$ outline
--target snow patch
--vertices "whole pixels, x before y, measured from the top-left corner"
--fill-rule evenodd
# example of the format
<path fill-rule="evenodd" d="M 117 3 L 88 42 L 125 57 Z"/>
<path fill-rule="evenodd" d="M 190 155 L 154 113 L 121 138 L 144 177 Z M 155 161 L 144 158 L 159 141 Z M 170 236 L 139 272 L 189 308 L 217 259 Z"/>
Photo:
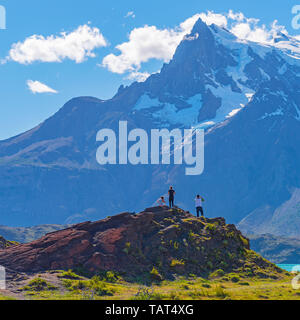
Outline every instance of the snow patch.
<path fill-rule="evenodd" d="M 269 75 L 261 68 L 259 68 L 260 72 L 261 72 L 262 76 L 265 80 L 270 80 L 271 79 Z"/>
<path fill-rule="evenodd" d="M 140 98 L 137 103 L 134 107 L 133 110 L 141 110 L 148 109 L 154 107 L 158 107 L 162 106 L 162 104 L 156 97 L 155 99 L 151 98 L 148 94 L 143 94 Z"/>
<path fill-rule="evenodd" d="M 247 97 L 245 92 L 240 93 L 232 91 L 231 86 L 219 86 L 217 89 L 212 86 L 208 85 L 207 88 L 209 88 L 215 96 L 222 99 L 222 103 L 221 107 L 217 110 L 216 117 L 210 121 L 218 123 L 223 121 L 230 117 L 236 115 L 249 101 L 248 97 Z M 252 94 L 251 92 L 247 94 Z"/>
<path fill-rule="evenodd" d="M 185 101 L 192 107 L 179 110 L 175 105 L 167 103 L 163 104 L 163 108 L 153 114 L 153 118 L 158 119 L 164 123 L 176 124 L 180 124 L 186 126 L 192 126 L 197 124 L 198 120 L 199 112 L 202 107 L 202 97 L 201 93 L 194 96 Z"/>
<path fill-rule="evenodd" d="M 230 118 L 237 114 L 242 108 L 237 108 L 239 109 L 235 109 L 230 112 L 226 117 L 226 118 Z"/>
<path fill-rule="evenodd" d="M 264 113 L 266 114 L 259 119 L 259 120 L 263 120 L 270 117 L 276 116 L 280 116 L 284 115 L 282 107 L 279 108 L 275 111 L 271 113 L 267 114 L 269 113 Z"/>
<path fill-rule="evenodd" d="M 152 98 L 147 94 L 143 94 L 138 101 L 134 107 L 132 111 L 139 111 L 148 109 L 153 108 L 157 108 L 158 110 L 153 112 L 152 115 L 153 118 L 159 120 L 163 124 L 178 124 L 186 126 L 197 125 L 199 112 L 202 107 L 202 95 L 200 94 L 195 95 L 184 101 L 190 105 L 191 107 L 182 109 L 177 108 L 174 104 L 168 103 L 164 103 L 160 101 L 156 98 Z M 181 97 L 182 101 L 184 99 Z"/>
<path fill-rule="evenodd" d="M 248 100 L 249 103 L 252 99 L 254 95 L 254 93 L 247 93 L 245 94 Z"/>
<path fill-rule="evenodd" d="M 288 70 L 287 65 L 285 62 L 278 70 L 278 73 L 281 75 L 285 74 L 287 70 Z"/>

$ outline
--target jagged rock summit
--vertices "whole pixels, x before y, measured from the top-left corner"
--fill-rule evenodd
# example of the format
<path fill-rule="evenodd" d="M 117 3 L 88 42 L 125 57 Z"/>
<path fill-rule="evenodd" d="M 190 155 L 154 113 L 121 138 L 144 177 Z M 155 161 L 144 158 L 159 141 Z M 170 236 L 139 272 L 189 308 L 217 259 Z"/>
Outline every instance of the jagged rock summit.
<path fill-rule="evenodd" d="M 13 245 L 17 243 L 15 242 L 6 240 L 4 237 L 0 236 L 0 250 L 3 249 L 4 249 Z"/>
<path fill-rule="evenodd" d="M 261 274 L 268 276 L 275 272 L 282 272 L 277 267 L 251 251 L 249 247 L 249 242 L 234 225 L 227 225 L 223 218 L 208 219 L 204 218 L 196 218 L 189 213 L 178 208 L 174 209 L 156 207 L 147 209 L 139 214 L 124 213 L 95 222 L 85 222 L 60 231 L 50 233 L 38 240 L 27 244 L 18 245 L 0 250 L 0 264 L 11 270 L 19 272 L 33 273 L 52 270 L 80 269 L 91 274 L 96 274 L 102 271 L 115 271 L 129 278 L 144 276 L 171 279 L 177 274 L 182 275 L 189 275 L 206 276 L 212 272 L 221 269 L 225 272 L 246 272 L 254 275 Z"/>

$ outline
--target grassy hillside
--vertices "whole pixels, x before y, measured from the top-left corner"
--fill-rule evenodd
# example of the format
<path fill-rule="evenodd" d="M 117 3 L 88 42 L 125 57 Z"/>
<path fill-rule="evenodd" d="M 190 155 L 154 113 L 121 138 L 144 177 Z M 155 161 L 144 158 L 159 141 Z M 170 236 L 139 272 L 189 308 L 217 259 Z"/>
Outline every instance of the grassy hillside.
<path fill-rule="evenodd" d="M 211 274 L 208 278 L 201 278 L 191 275 L 188 277 L 179 276 L 173 281 L 154 282 L 150 285 L 146 286 L 135 282 L 127 282 L 120 276 L 110 272 L 98 277 L 88 278 L 78 275 L 71 271 L 54 271 L 47 273 L 42 273 L 31 276 L 24 281 L 19 282 L 17 286 L 11 291 L 6 292 L 6 296 L 1 299 L 52 300 L 300 300 L 300 290 L 294 290 L 291 285 L 292 276 L 286 273 L 279 275 L 277 279 L 263 279 L 260 277 L 249 277 L 242 274 L 234 273 L 223 275 L 215 273 Z"/>

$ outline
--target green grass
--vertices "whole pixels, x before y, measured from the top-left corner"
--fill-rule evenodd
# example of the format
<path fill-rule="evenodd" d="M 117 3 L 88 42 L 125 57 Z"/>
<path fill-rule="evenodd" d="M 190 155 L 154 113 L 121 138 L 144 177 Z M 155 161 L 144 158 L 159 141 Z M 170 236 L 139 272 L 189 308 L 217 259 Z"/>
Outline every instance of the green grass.
<path fill-rule="evenodd" d="M 84 293 L 89 294 L 92 296 L 111 296 L 114 294 L 114 290 L 110 287 L 109 287 L 107 283 L 101 280 L 100 277 L 96 276 L 89 280 L 72 280 L 68 279 L 64 280 L 63 281 L 64 286 L 70 291 L 76 293 L 80 292 Z"/>
<path fill-rule="evenodd" d="M 17 300 L 17 299 L 12 297 L 2 296 L 0 294 L 0 301 L 4 301 Z"/>
<path fill-rule="evenodd" d="M 204 279 L 192 275 L 188 277 L 182 276 L 173 281 L 165 280 L 158 282 L 148 286 L 142 286 L 138 283 L 125 282 L 122 278 L 118 278 L 111 282 L 107 280 L 103 280 L 100 276 L 91 278 L 73 279 L 67 279 L 62 277 L 63 273 L 66 277 L 73 276 L 73 272 L 58 272 L 57 280 L 54 285 L 39 277 L 32 280 L 21 290 L 22 295 L 31 300 L 191 300 L 189 299 L 199 300 L 300 300 L 300 290 L 294 290 L 291 285 L 292 275 L 288 275 L 284 273 L 277 279 L 267 278 L 260 278 L 256 276 L 247 277 L 244 273 L 232 273 L 221 276 L 221 271 L 215 272 L 221 277 Z M 13 298 L 5 296 L 0 296 L 0 300 L 8 300 Z M 240 279 L 237 282 L 235 278 Z"/>

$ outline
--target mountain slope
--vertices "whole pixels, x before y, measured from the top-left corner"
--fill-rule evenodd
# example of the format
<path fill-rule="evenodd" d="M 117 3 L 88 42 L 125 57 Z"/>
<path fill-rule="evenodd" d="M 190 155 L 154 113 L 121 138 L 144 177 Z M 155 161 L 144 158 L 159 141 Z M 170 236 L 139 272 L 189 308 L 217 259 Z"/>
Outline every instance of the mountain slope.
<path fill-rule="evenodd" d="M 264 233 L 271 227 L 287 234 L 292 230 L 299 235 L 300 225 L 297 203 L 286 212 L 286 207 L 295 196 L 299 188 L 300 156 L 299 146 L 300 114 L 300 87 L 299 41 L 275 34 L 273 44 L 264 45 L 240 40 L 226 30 L 215 25 L 208 26 L 200 20 L 195 25 L 190 35 L 185 36 L 170 63 L 164 65 L 160 73 L 152 75 L 144 83 L 135 83 L 128 87 L 121 87 L 115 97 L 107 101 L 86 97 L 72 99 L 55 115 L 36 128 L 24 134 L 0 143 L 0 208 L 2 224 L 13 225 L 59 223 L 72 223 L 90 219 L 94 220 L 132 208 L 136 210 L 151 204 L 172 184 L 176 187 L 178 204 L 187 208 L 192 208 L 195 194 L 202 193 L 206 200 L 206 213 L 210 216 L 214 215 L 223 216 L 235 223 L 242 221 L 246 231 L 259 225 L 264 225 Z M 96 161 L 96 133 L 102 128 L 109 128 L 117 131 L 119 120 L 127 120 L 130 128 L 141 128 L 148 130 L 155 128 L 206 128 L 205 147 L 205 170 L 203 175 L 194 177 L 185 176 L 184 168 L 179 166 L 100 166 Z"/>
<path fill-rule="evenodd" d="M 23 228 L 21 227 L 18 228 L 3 226 L 0 225 L 0 235 L 6 239 L 12 241 L 14 241 L 20 243 L 26 243 L 31 242 L 43 236 L 48 233 L 64 229 L 70 226 L 66 225 L 43 225 L 32 227 Z"/>
<path fill-rule="evenodd" d="M 249 235 L 248 237 L 251 243 L 251 249 L 260 254 L 265 258 L 274 263 L 281 264 L 295 264 L 299 263 L 300 259 L 300 240 L 298 239 L 288 238 L 275 236 L 268 234 L 263 235 Z"/>

